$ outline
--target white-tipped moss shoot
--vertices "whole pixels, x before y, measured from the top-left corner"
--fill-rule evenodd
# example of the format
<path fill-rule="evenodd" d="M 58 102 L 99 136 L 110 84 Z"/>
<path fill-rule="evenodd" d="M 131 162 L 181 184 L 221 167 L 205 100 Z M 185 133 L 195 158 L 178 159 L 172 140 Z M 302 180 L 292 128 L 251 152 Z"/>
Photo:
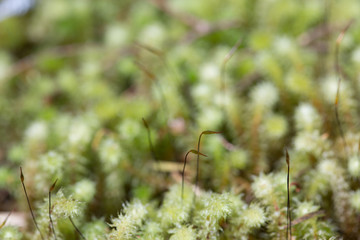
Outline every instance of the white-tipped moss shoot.
<path fill-rule="evenodd" d="M 80 202 L 77 200 L 73 198 L 73 196 L 66 197 L 61 189 L 60 189 L 56 194 L 53 200 L 53 212 L 52 210 L 53 215 L 57 218 L 65 219 L 70 217 L 75 218 L 76 216 L 80 215 L 82 211 L 82 207 Z"/>
<path fill-rule="evenodd" d="M 196 240 L 196 233 L 192 226 L 187 226 L 189 227 L 182 226 L 182 227 L 174 229 L 171 230 L 172 234 L 173 233 L 170 238 L 170 240 Z"/>
<path fill-rule="evenodd" d="M 162 22 L 153 22 L 153 23 L 148 25 L 148 24 L 142 29 L 139 35 L 138 41 L 141 43 L 144 42 L 144 44 L 147 44 L 155 47 L 161 49 L 164 43 L 166 34 L 166 31 Z"/>
<path fill-rule="evenodd" d="M 320 130 L 322 123 L 321 117 L 317 110 L 311 104 L 307 103 L 302 103 L 296 108 L 294 117 L 296 128 L 299 132 L 300 131 L 312 132 L 316 130 Z"/>
<path fill-rule="evenodd" d="M 106 238 L 105 236 L 108 229 L 108 225 L 105 223 L 103 219 L 98 219 L 96 220 L 92 220 L 92 221 L 87 223 L 82 227 L 82 231 L 84 236 L 87 240 L 102 240 Z"/>
<path fill-rule="evenodd" d="M 144 240 L 158 240 L 163 239 L 163 230 L 160 224 L 160 223 L 152 221 L 148 221 L 143 225 L 142 230 L 142 232 Z"/>
<path fill-rule="evenodd" d="M 228 158 L 233 168 L 242 170 L 245 169 L 249 162 L 249 156 L 248 152 L 243 149 L 237 149 L 228 153 Z"/>
<path fill-rule="evenodd" d="M 242 213 L 240 217 L 242 222 L 243 223 L 245 228 L 249 228 L 250 229 L 254 228 L 258 228 L 265 223 L 266 219 L 266 217 L 265 212 L 263 208 L 256 204 L 252 204 L 246 208 Z"/>
<path fill-rule="evenodd" d="M 334 206 L 333 207 L 341 228 L 349 237 L 354 235 L 353 228 L 355 223 L 354 212 L 350 205 L 350 187 L 348 182 L 346 181 L 344 169 L 339 165 L 335 159 L 329 157 L 322 160 L 318 166 L 319 172 L 321 174 L 328 178 L 332 190 L 332 194 L 333 202 Z"/>
<path fill-rule="evenodd" d="M 310 213 L 315 212 L 319 210 L 319 206 L 315 205 L 314 204 L 313 202 L 309 201 L 305 201 L 303 202 L 298 202 L 296 208 L 294 210 L 295 216 L 298 218 L 302 217 Z"/>
<path fill-rule="evenodd" d="M 161 226 L 166 229 L 172 226 L 176 226 L 178 227 L 185 223 L 189 220 L 191 209 L 192 207 L 194 194 L 190 186 L 185 185 L 183 190 L 181 185 L 177 184 L 172 186 L 166 194 L 162 205 L 159 210 L 157 215 L 160 220 Z M 181 195 L 183 196 L 181 199 Z"/>
<path fill-rule="evenodd" d="M 124 157 L 124 152 L 118 141 L 112 137 L 105 137 L 101 142 L 99 148 L 99 152 L 100 160 L 104 166 L 105 171 L 109 171 L 118 165 L 121 160 L 122 157 Z"/>
<path fill-rule="evenodd" d="M 19 240 L 23 239 L 23 235 L 21 231 L 17 228 L 13 226 L 6 226 L 2 228 L 1 227 L 0 234 L 0 239 L 5 240 Z"/>
<path fill-rule="evenodd" d="M 45 141 L 49 133 L 47 132 L 49 131 L 46 122 L 42 121 L 35 121 L 37 122 L 33 122 L 26 130 L 24 136 L 25 134 L 25 142 L 28 144 L 35 144 L 42 141 Z"/>
<path fill-rule="evenodd" d="M 226 221 L 227 217 L 232 214 L 232 206 L 231 201 L 230 194 L 226 193 L 221 194 L 213 193 L 209 193 L 202 194 L 202 196 L 196 203 L 196 208 L 194 213 L 194 217 L 193 221 L 196 226 L 199 226 L 198 233 L 198 237 L 201 239 L 209 238 L 214 239 L 218 238 L 221 230 L 222 232 L 221 221 Z"/>
<path fill-rule="evenodd" d="M 284 116 L 278 115 L 272 115 L 270 116 L 265 118 L 263 126 L 263 130 L 266 136 L 270 138 L 271 139 L 275 139 L 273 140 L 279 139 L 284 136 L 287 132 L 288 128 L 288 124 L 286 119 Z"/>
<path fill-rule="evenodd" d="M 360 176 L 360 159 L 358 155 L 354 155 L 350 157 L 348 161 L 348 171 L 352 177 L 357 178 L 359 178 Z"/>
<path fill-rule="evenodd" d="M 358 190 L 353 192 L 352 191 L 350 198 L 350 203 L 353 209 L 355 209 L 357 213 L 360 213 L 360 190 Z"/>
<path fill-rule="evenodd" d="M 53 151 L 48 152 L 44 154 L 45 155 L 40 156 L 39 163 L 40 169 L 48 174 L 48 176 L 56 176 L 60 178 L 62 178 L 63 174 L 63 167 L 66 162 L 66 161 L 65 157 L 61 154 L 57 152 Z"/>
<path fill-rule="evenodd" d="M 135 121 L 130 119 L 126 119 L 120 123 L 118 127 L 118 131 L 120 135 L 122 138 L 127 140 L 128 141 L 132 141 L 140 135 L 141 131 L 142 128 L 140 123 L 138 122 L 140 121 Z"/>
<path fill-rule="evenodd" d="M 199 83 L 191 89 L 192 96 L 196 99 L 196 103 L 200 106 L 204 104 L 209 105 L 211 102 L 212 101 L 208 98 L 211 96 L 214 94 L 215 94 L 215 92 L 213 88 L 207 84 L 203 83 Z"/>
<path fill-rule="evenodd" d="M 207 106 L 209 107 L 202 108 L 198 114 L 197 118 L 197 122 L 199 126 L 200 129 L 214 129 L 219 128 L 223 120 L 224 115 L 223 117 L 222 109 L 218 107 L 214 106 Z"/>
<path fill-rule="evenodd" d="M 112 223 L 109 225 L 113 228 L 109 234 L 107 235 L 108 239 L 115 240 L 127 240 L 134 239 L 143 222 L 145 218 L 148 213 L 147 206 L 143 204 L 138 200 L 134 199 L 131 203 L 124 204 L 123 214 L 122 212 L 118 217 L 112 219 Z"/>
<path fill-rule="evenodd" d="M 128 44 L 130 36 L 126 25 L 117 22 L 106 27 L 104 36 L 104 40 L 106 45 L 111 48 L 116 48 L 126 45 L 124 44 Z"/>
<path fill-rule="evenodd" d="M 347 82 L 342 82 L 341 84 L 341 88 L 339 89 L 338 102 L 339 113 L 343 112 L 347 112 L 356 105 L 353 97 L 354 95 L 354 91 L 351 87 L 351 85 Z M 336 99 L 338 92 L 337 94 L 338 88 L 338 79 L 334 76 L 332 74 L 321 81 L 320 85 L 321 93 L 323 96 L 325 102 L 329 104 L 334 104 L 334 100 Z"/>
<path fill-rule="evenodd" d="M 262 172 L 259 176 L 255 177 L 254 176 L 254 180 L 251 186 L 256 198 L 260 199 L 266 202 L 272 202 L 271 197 L 274 196 L 274 191 L 273 180 L 271 175 L 264 175 Z"/>
<path fill-rule="evenodd" d="M 72 190 L 74 199 L 78 199 L 80 201 L 88 203 L 89 202 L 92 200 L 96 192 L 96 183 L 88 179 L 84 179 L 77 182 L 72 186 Z"/>
<path fill-rule="evenodd" d="M 317 131 L 309 132 L 299 132 L 297 136 L 294 139 L 294 146 L 295 150 L 299 152 L 304 151 L 302 152 L 310 153 L 318 157 L 321 157 L 322 153 L 330 149 L 330 143 L 328 140 L 326 135 L 320 135 L 320 132 L 316 130 Z"/>
<path fill-rule="evenodd" d="M 302 71 L 291 70 L 287 75 L 285 80 L 285 84 L 288 89 L 295 94 L 302 97 L 306 98 L 310 98 L 315 95 L 314 94 L 314 85 L 310 78 L 308 77 L 310 76 Z"/>
<path fill-rule="evenodd" d="M 277 102 L 279 98 L 279 94 L 278 90 L 272 83 L 268 82 L 263 82 L 265 83 L 261 83 L 254 87 L 250 93 L 250 97 L 252 104 L 255 109 L 255 111 L 269 111 Z"/>
<path fill-rule="evenodd" d="M 91 121 L 88 116 L 81 118 L 80 117 L 72 119 L 71 124 L 68 129 L 67 132 L 68 132 L 67 139 L 67 143 L 72 152 L 75 152 L 84 150 L 85 146 L 90 142 L 92 133 L 93 131 L 93 121 L 95 120 Z"/>
<path fill-rule="evenodd" d="M 218 65 L 214 63 L 210 62 L 203 64 L 200 68 L 200 73 L 199 73 L 201 81 L 203 81 L 209 83 L 211 84 L 209 85 L 213 85 L 218 83 L 218 79 L 220 78 L 220 69 Z M 220 87 L 218 86 L 214 85 L 216 86 L 214 87 Z"/>

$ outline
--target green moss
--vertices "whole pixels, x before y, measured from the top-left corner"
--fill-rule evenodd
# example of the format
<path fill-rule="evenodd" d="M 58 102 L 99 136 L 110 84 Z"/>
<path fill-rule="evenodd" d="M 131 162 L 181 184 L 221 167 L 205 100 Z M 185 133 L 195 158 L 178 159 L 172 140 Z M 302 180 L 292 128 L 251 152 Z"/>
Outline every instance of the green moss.
<path fill-rule="evenodd" d="M 51 213 L 57 239 L 80 239 L 77 229 L 89 240 L 114 239 L 286 239 L 287 211 L 293 216 L 293 238 L 304 239 L 354 238 L 360 234 L 356 226 L 359 215 L 359 110 L 359 22 L 352 22 L 340 45 L 336 45 L 336 37 L 358 11 L 359 3 L 355 0 L 337 2 L 320 0 L 300 1 L 274 0 L 270 1 L 230 0 L 225 3 L 219 0 L 184 0 L 164 1 L 116 0 L 100 1 L 80 0 L 73 4 L 66 0 L 39 1 L 24 15 L 13 16 L 0 22 L 0 191 L 1 211 L 27 211 L 27 202 L 22 191 L 18 174 L 19 165 L 23 168 L 27 193 L 41 232 L 46 238 L 56 239 L 49 225 L 48 192 L 52 182 L 58 178 L 58 185 L 53 191 Z M 194 158 L 189 158 L 184 178 L 185 186 L 183 199 L 181 195 L 182 169 L 185 152 L 197 147 L 198 134 L 207 130 L 222 133 L 202 140 L 200 147 L 207 158 L 200 157 L 200 170 Z M 30 220 L 26 229 L 12 227 L 9 221 L 0 228 L 0 239 L 6 239 L 5 234 L 12 234 L 10 239 L 42 239 Z M 290 152 L 290 209 L 287 209 L 287 168 L 283 148 Z M 334 113 L 335 101 L 339 112 L 337 120 Z M 194 190 L 195 180 L 199 179 L 199 189 Z M 146 118 L 147 127 L 141 123 Z M 239 38 L 239 46 L 233 46 Z"/>

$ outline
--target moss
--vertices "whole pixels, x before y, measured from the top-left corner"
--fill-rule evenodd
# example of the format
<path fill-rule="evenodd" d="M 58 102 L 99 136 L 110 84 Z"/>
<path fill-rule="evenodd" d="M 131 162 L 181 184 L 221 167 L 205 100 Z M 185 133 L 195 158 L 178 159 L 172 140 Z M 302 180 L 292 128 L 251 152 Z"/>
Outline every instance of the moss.
<path fill-rule="evenodd" d="M 287 214 L 293 215 L 292 238 L 305 239 L 353 238 L 358 235 L 360 158 L 359 153 L 359 51 L 360 33 L 359 22 L 353 22 L 347 31 L 343 30 L 351 17 L 356 15 L 359 4 L 354 0 L 340 2 L 317 0 L 304 2 L 280 0 L 265 1 L 229 0 L 225 4 L 219 0 L 144 1 L 118 0 L 101 1 L 79 0 L 73 5 L 67 0 L 37 1 L 25 15 L 19 14 L 0 22 L 0 46 L 7 46 L 0 49 L 0 211 L 27 211 L 27 204 L 18 179 L 18 167 L 23 167 L 28 196 L 41 233 L 46 238 L 76 240 L 84 236 L 89 239 L 286 239 Z M 16 239 L 41 239 L 40 233 L 30 220 L 26 229 L 13 228 L 10 219 L 0 227 L 0 238 L 9 233 Z M 181 172 L 187 150 L 196 148 L 199 133 L 216 131 L 218 135 L 204 139 L 198 146 L 208 158 L 188 159 L 186 172 Z M 290 206 L 287 210 L 287 168 L 283 148 L 290 152 Z M 49 212 L 49 186 L 58 178 L 58 188 L 52 189 L 52 205 Z M 182 180 L 186 184 L 182 198 Z M 50 214 L 53 221 L 53 229 L 49 222 Z M 12 33 L 4 34 L 10 26 Z M 335 105 L 339 116 L 333 113 Z"/>

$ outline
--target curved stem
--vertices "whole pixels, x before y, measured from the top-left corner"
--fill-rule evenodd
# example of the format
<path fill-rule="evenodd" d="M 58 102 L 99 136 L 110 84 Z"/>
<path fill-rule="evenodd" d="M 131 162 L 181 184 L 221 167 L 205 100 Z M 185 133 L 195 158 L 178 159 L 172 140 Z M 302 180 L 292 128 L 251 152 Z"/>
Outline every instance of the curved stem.
<path fill-rule="evenodd" d="M 196 174 L 195 189 L 195 197 L 194 195 L 195 199 L 198 192 L 198 188 L 199 174 L 199 153 L 197 156 L 197 165 Z M 204 132 L 202 132 L 199 136 L 198 142 L 197 151 L 200 152 L 200 146 L 201 138 Z"/>
<path fill-rule="evenodd" d="M 33 212 L 30 202 L 26 189 L 24 182 L 24 176 L 22 171 L 22 167 L 20 167 L 20 177 L 23 188 L 27 201 L 30 211 L 33 221 L 35 225 L 35 226 L 39 232 L 40 234 L 41 239 L 44 240 L 44 238 L 42 234 L 42 233 L 39 228 Z"/>
<path fill-rule="evenodd" d="M 181 197 L 183 201 L 184 186 L 184 176 L 187 160 L 188 155 L 191 151 L 191 150 L 187 152 L 185 156 L 185 158 L 182 174 L 182 192 Z"/>
<path fill-rule="evenodd" d="M 81 237 L 82 239 L 86 240 L 86 239 L 79 229 L 77 227 L 70 216 L 69 215 L 69 220 L 70 220 L 73 226 L 77 232 Z"/>
<path fill-rule="evenodd" d="M 53 222 L 51 214 L 52 213 L 51 206 L 51 193 L 54 189 L 57 181 L 58 180 L 57 178 L 51 187 L 50 187 L 49 191 L 48 195 L 49 193 L 49 213 L 50 225 L 54 235 L 55 240 L 57 240 L 57 238 Z"/>

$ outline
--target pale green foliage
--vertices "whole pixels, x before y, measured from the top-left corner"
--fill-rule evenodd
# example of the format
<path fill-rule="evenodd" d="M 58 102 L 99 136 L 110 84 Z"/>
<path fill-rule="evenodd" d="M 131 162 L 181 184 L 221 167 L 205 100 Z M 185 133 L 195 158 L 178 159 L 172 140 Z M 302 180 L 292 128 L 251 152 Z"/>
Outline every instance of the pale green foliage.
<path fill-rule="evenodd" d="M 66 197 L 62 191 L 63 190 L 59 190 L 56 194 L 56 195 L 52 201 L 53 211 L 53 215 L 57 218 L 64 218 L 64 219 L 69 217 L 73 218 L 81 214 L 82 211 L 80 202 L 72 197 L 73 196 Z"/>
<path fill-rule="evenodd" d="M 23 235 L 20 231 L 20 230 L 12 226 L 6 226 L 0 229 L 0 239 L 5 240 L 21 240 L 23 236 Z"/>
<path fill-rule="evenodd" d="M 261 200 L 267 202 L 271 202 L 272 200 L 271 198 L 274 194 L 274 188 L 273 184 L 272 177 L 271 175 L 265 175 L 261 173 L 258 177 L 254 177 L 254 180 L 252 184 L 252 188 L 256 197 Z"/>
<path fill-rule="evenodd" d="M 311 202 L 306 201 L 302 202 L 299 202 L 297 205 L 295 211 L 294 209 L 295 217 L 301 217 L 307 214 L 318 210 L 319 208 L 320 207 L 315 205 Z"/>
<path fill-rule="evenodd" d="M 245 150 L 241 149 L 236 149 L 238 150 L 231 151 L 228 156 L 228 158 L 232 166 L 233 167 L 239 169 L 244 169 L 248 163 L 249 159 L 248 153 Z"/>
<path fill-rule="evenodd" d="M 106 169 L 111 169 L 114 167 L 116 167 L 121 160 L 121 157 L 123 157 L 123 152 L 118 141 L 117 142 L 114 138 L 108 137 L 104 139 L 103 139 L 99 147 L 99 151 L 100 159 L 104 165 Z"/>
<path fill-rule="evenodd" d="M 86 179 L 84 179 L 76 183 L 72 186 L 73 196 L 74 198 L 84 202 L 90 202 L 93 198 L 95 194 L 96 190 L 95 188 L 96 188 L 95 184 L 93 181 Z"/>
<path fill-rule="evenodd" d="M 353 96 L 354 94 L 348 83 L 348 82 L 343 81 L 341 87 L 339 91 L 340 91 L 339 108 L 343 111 L 347 112 L 352 108 L 356 106 Z M 338 79 L 334 76 L 328 76 L 321 84 L 321 90 L 325 99 L 329 104 L 333 104 L 337 93 L 337 89 Z"/>
<path fill-rule="evenodd" d="M 145 233 L 142 237 L 141 239 L 146 240 L 162 240 L 163 238 L 164 237 L 160 234 L 157 234 Z"/>
<path fill-rule="evenodd" d="M 316 130 L 320 130 L 321 124 L 322 124 L 321 119 L 321 117 L 318 112 L 311 104 L 307 103 L 302 103 L 296 108 L 294 118 L 296 126 L 297 131 L 302 131 L 311 132 Z"/>
<path fill-rule="evenodd" d="M 321 153 L 328 149 L 330 145 L 328 141 L 323 137 L 321 136 L 319 131 L 307 132 L 303 131 L 305 132 L 299 132 L 297 136 L 295 137 L 294 142 L 294 146 L 296 151 L 303 151 L 309 153 L 311 153 L 318 157 L 320 157 Z"/>
<path fill-rule="evenodd" d="M 156 222 L 150 222 L 148 221 L 143 227 L 142 231 L 143 235 L 144 236 L 142 236 L 144 240 L 158 240 L 163 239 L 162 233 L 163 231 L 160 224 Z"/>
<path fill-rule="evenodd" d="M 190 227 L 185 227 L 177 228 L 172 230 L 173 234 L 171 235 L 170 240 L 196 240 L 196 234 L 192 226 L 188 226 Z"/>
<path fill-rule="evenodd" d="M 105 44 L 110 47 L 121 47 L 125 45 L 128 42 L 129 34 L 127 27 L 123 24 L 118 23 L 114 23 L 108 26 L 107 26 L 105 34 Z"/>
<path fill-rule="evenodd" d="M 273 115 L 266 118 L 263 127 L 263 129 L 266 135 L 267 136 L 271 139 L 278 139 L 282 137 L 286 134 L 288 129 L 288 125 L 285 117 L 284 117 L 280 115 Z"/>
<path fill-rule="evenodd" d="M 172 186 L 166 194 L 162 205 L 160 208 L 157 216 L 160 220 L 161 226 L 166 229 L 172 226 L 176 226 L 179 227 L 189 219 L 192 206 L 193 198 L 193 193 L 190 187 L 185 184 L 184 189 L 183 200 L 181 196 L 182 195 L 181 190 L 182 188 L 180 184 L 177 184 Z"/>
<path fill-rule="evenodd" d="M 292 92 L 297 95 L 301 95 L 309 97 L 314 93 L 313 84 L 313 83 L 307 74 L 305 74 L 301 71 L 291 70 L 286 77 L 285 82 L 287 88 Z M 292 58 L 296 61 L 298 57 L 295 49 L 291 46 L 290 47 L 292 52 L 289 53 Z M 287 44 L 286 42 L 285 45 Z"/>
<path fill-rule="evenodd" d="M 141 123 L 140 121 L 136 121 L 128 119 L 125 119 L 118 127 L 118 131 L 120 135 L 121 136 L 128 141 L 134 140 L 137 136 L 138 137 L 141 132 L 142 128 Z"/>
<path fill-rule="evenodd" d="M 227 217 L 231 214 L 232 210 L 231 201 L 228 193 L 219 194 L 215 193 L 205 193 L 198 201 L 196 204 L 195 216 L 194 217 L 194 222 L 197 226 L 201 226 L 198 232 L 198 237 L 203 238 L 209 237 L 211 239 L 216 239 L 218 236 L 220 231 L 222 230 L 220 225 L 221 221 L 225 221 Z"/>
<path fill-rule="evenodd" d="M 4 187 L 8 185 L 6 184 L 9 184 L 9 179 L 10 181 L 12 176 L 11 172 L 11 169 L 6 167 L 0 167 L 0 187 Z"/>
<path fill-rule="evenodd" d="M 144 205 L 138 200 L 133 200 L 132 202 L 124 205 L 123 213 L 119 214 L 118 218 L 113 218 L 110 225 L 113 229 L 111 231 L 108 235 L 108 238 L 112 240 L 124 240 L 133 239 L 135 235 L 141 226 L 143 221 L 146 216 L 148 212 L 145 205 Z"/>
<path fill-rule="evenodd" d="M 138 41 L 143 42 L 146 38 L 146 44 L 149 44 L 156 47 L 161 47 L 165 40 L 165 36 L 166 36 L 165 30 L 163 24 L 159 22 L 154 22 L 156 23 L 150 24 L 147 26 L 140 32 Z"/>
<path fill-rule="evenodd" d="M 319 174 L 318 170 L 312 170 L 306 177 L 305 175 L 306 182 L 305 186 L 306 192 L 308 199 L 311 199 L 319 203 L 321 202 L 324 195 L 330 191 L 330 187 L 329 180 L 327 177 L 322 174 Z"/>
<path fill-rule="evenodd" d="M 105 222 L 101 219 L 97 220 L 95 220 L 86 224 L 82 227 L 82 232 L 86 238 L 88 240 L 101 240 L 105 239 L 106 229 L 107 231 L 107 226 Z"/>
<path fill-rule="evenodd" d="M 335 228 L 328 222 L 319 220 L 317 215 L 297 225 L 294 229 L 296 235 L 301 235 L 305 239 L 313 239 L 317 237 L 321 239 L 328 239 L 333 236 L 335 236 Z M 306 214 L 310 214 L 318 210 L 319 210 L 319 206 L 314 205 L 313 203 L 308 201 L 300 202 L 296 199 L 296 207 L 294 211 L 295 215 L 297 218 L 305 216 Z"/>
<path fill-rule="evenodd" d="M 89 113 L 82 116 L 71 119 L 70 124 L 68 127 L 67 132 L 66 141 L 65 145 L 71 152 L 75 153 L 78 151 L 80 151 L 85 150 L 84 149 L 91 139 L 91 137 L 92 133 L 97 126 L 98 124 L 97 119 L 94 115 L 93 113 Z"/>
<path fill-rule="evenodd" d="M 353 227 L 355 223 L 354 212 L 352 208 L 351 210 L 350 203 L 350 197 L 349 186 L 348 182 L 346 182 L 344 174 L 344 169 L 334 160 L 336 159 L 331 158 L 331 153 L 328 153 L 330 156 L 322 160 L 318 166 L 319 173 L 327 177 L 331 187 L 335 213 L 337 218 L 341 225 L 341 228 L 347 231 L 351 232 Z"/>
<path fill-rule="evenodd" d="M 259 205 L 255 204 L 252 204 L 242 212 L 241 219 L 242 224 L 243 222 L 244 228 L 257 228 L 264 224 L 266 220 L 265 212 L 264 211 Z"/>
<path fill-rule="evenodd" d="M 358 190 L 356 191 L 351 193 L 350 202 L 353 209 L 354 209 L 358 212 L 360 212 L 360 190 Z"/>
<path fill-rule="evenodd" d="M 137 231 L 137 226 L 135 222 L 133 221 L 132 216 L 122 215 L 124 216 L 120 216 L 117 218 L 112 220 L 112 224 L 110 226 L 116 229 L 112 230 L 108 237 L 110 239 L 118 240 L 117 239 L 121 240 L 132 239 L 136 233 Z"/>
<path fill-rule="evenodd" d="M 236 216 L 242 215 L 241 214 L 242 210 L 246 207 L 246 205 L 242 199 L 242 194 L 235 194 L 232 190 L 229 194 L 228 192 L 228 198 L 230 203 L 231 213 L 231 217 Z"/>
<path fill-rule="evenodd" d="M 198 117 L 198 125 L 201 126 L 201 129 L 217 129 L 221 123 L 222 119 L 222 114 L 221 109 L 220 109 L 216 107 L 206 107 L 208 108 L 201 109 L 201 110 Z"/>
<path fill-rule="evenodd" d="M 348 161 L 348 170 L 351 176 L 355 178 L 360 178 L 360 159 L 358 155 L 353 155 L 355 156 L 351 156 Z"/>
<path fill-rule="evenodd" d="M 250 94 L 250 96 L 252 103 L 256 109 L 256 110 L 263 111 L 269 111 L 277 102 L 279 98 L 279 95 L 278 90 L 272 83 L 268 82 L 264 82 L 264 83 L 259 84 L 253 88 Z"/>
<path fill-rule="evenodd" d="M 46 140 L 48 133 L 48 129 L 47 124 L 43 121 L 35 121 L 37 122 L 33 122 L 26 130 L 24 135 L 26 144 L 29 145 L 34 145 Z"/>
<path fill-rule="evenodd" d="M 286 178 L 287 180 L 286 172 L 280 172 L 275 174 L 271 173 L 266 175 L 262 174 L 261 173 L 258 177 L 254 177 L 254 181 L 251 186 L 252 186 L 252 190 L 259 201 L 262 205 L 254 205 L 254 212 L 261 216 L 258 206 L 262 206 L 265 211 L 265 219 L 268 220 L 267 225 L 268 231 L 272 237 L 278 236 L 285 237 L 286 235 L 282 225 L 286 224 L 286 208 L 280 206 L 286 206 L 287 197 Z M 244 224 L 249 224 L 251 227 L 252 221 L 248 221 L 248 222 Z M 250 207 L 249 209 L 249 213 L 252 212 Z"/>
<path fill-rule="evenodd" d="M 41 156 L 39 160 L 39 163 L 41 170 L 47 173 L 51 176 L 57 176 L 58 178 L 62 178 L 62 173 L 63 173 L 62 169 L 65 163 L 65 157 L 60 154 L 56 152 L 52 151 L 49 152 Z"/>

